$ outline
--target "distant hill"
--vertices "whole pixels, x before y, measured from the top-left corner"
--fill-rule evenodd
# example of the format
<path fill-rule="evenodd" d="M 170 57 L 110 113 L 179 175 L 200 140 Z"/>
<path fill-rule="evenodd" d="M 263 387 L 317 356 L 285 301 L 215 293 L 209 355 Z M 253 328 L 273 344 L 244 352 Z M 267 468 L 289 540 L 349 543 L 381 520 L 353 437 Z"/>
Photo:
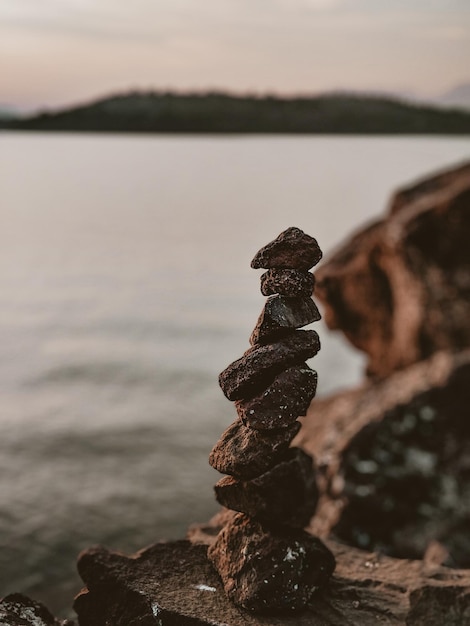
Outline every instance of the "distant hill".
<path fill-rule="evenodd" d="M 462 111 L 448 111 L 435 107 L 409 103 L 388 97 L 347 94 L 330 94 L 316 97 L 238 96 L 221 93 L 191 93 L 183 94 L 156 92 L 135 92 L 101 99 L 89 104 L 2 123 L 2 128 L 49 131 L 124 132 L 151 133 L 299 133 L 336 134 L 470 134 L 470 114 Z"/>

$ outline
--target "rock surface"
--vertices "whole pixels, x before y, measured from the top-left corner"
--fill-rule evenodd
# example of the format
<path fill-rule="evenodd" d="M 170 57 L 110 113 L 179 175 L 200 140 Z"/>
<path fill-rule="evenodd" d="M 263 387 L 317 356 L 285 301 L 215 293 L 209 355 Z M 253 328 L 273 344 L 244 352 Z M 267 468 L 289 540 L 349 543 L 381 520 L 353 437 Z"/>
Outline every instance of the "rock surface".
<path fill-rule="evenodd" d="M 445 588 L 438 588 L 428 585 L 415 590 L 410 595 L 410 610 L 407 617 L 406 626 L 427 626 L 431 623 L 440 623 L 446 626 L 454 626 L 470 624 L 470 586 L 464 587 L 458 586 L 449 586 Z"/>
<path fill-rule="evenodd" d="M 444 626 L 461 626 L 466 623 L 469 607 L 466 593 L 470 585 L 470 571 L 451 570 L 438 566 L 429 566 L 420 561 L 402 561 L 347 547 L 330 541 L 325 543 L 336 557 L 337 567 L 329 585 L 315 592 L 304 611 L 298 614 L 259 616 L 237 607 L 227 598 L 219 577 L 207 558 L 207 545 L 192 545 L 187 541 L 157 544 L 131 557 L 97 548 L 82 553 L 78 567 L 87 588 L 76 598 L 75 605 L 82 626 L 243 626 L 372 626 Z M 219 529 L 209 528 L 207 532 L 198 532 L 211 544 Z M 434 592 L 428 605 L 419 599 L 431 593 L 427 588 Z M 419 616 L 419 622 L 410 621 L 409 614 Z M 442 614 L 447 614 L 448 621 L 442 622 Z"/>
<path fill-rule="evenodd" d="M 303 531 L 283 528 L 266 529 L 259 523 L 239 513 L 233 520 L 222 529 L 215 542 L 209 549 L 208 556 L 220 574 L 226 594 L 238 605 L 251 611 L 262 613 L 268 611 L 272 613 L 295 611 L 305 607 L 316 588 L 327 583 L 335 568 L 335 560 L 332 554 L 320 540 Z"/>
<path fill-rule="evenodd" d="M 260 276 L 261 286 L 261 293 L 266 296 L 277 294 L 289 297 L 311 297 L 315 283 L 315 278 L 313 274 L 309 272 L 292 269 L 271 269 Z"/>
<path fill-rule="evenodd" d="M 0 626 L 74 626 L 74 622 L 68 620 L 62 621 L 55 618 L 44 605 L 21 594 L 17 593 L 6 596 L 0 602 Z"/>
<path fill-rule="evenodd" d="M 284 428 L 260 432 L 246 427 L 239 418 L 223 433 L 220 439 L 213 448 L 209 457 L 209 463 L 215 470 L 242 480 L 249 480 L 264 473 L 275 465 L 285 454 L 291 442 L 300 429 L 300 422 L 295 422 Z"/>
<path fill-rule="evenodd" d="M 235 405 L 239 416 L 245 425 L 252 429 L 262 430 L 283 428 L 294 422 L 297 417 L 305 415 L 317 388 L 317 373 L 304 364 L 286 370 L 277 376 L 269 387 L 259 395 L 247 401 L 238 401 Z"/>
<path fill-rule="evenodd" d="M 324 538 L 332 532 L 343 540 L 362 548 L 377 549 L 394 556 L 413 558 L 424 557 L 432 547 L 438 545 L 445 565 L 470 568 L 470 424 L 468 408 L 470 404 L 470 350 L 459 354 L 439 353 L 428 360 L 411 366 L 376 384 L 371 382 L 358 389 L 313 402 L 302 429 L 294 443 L 303 447 L 317 458 L 319 469 L 318 482 L 321 494 L 316 515 L 310 526 L 312 531 Z"/>
<path fill-rule="evenodd" d="M 251 267 L 255 269 L 263 268 L 268 269 L 273 268 L 280 269 L 284 268 L 302 270 L 306 271 L 318 263 L 322 257 L 322 253 L 315 239 L 296 227 L 290 227 L 284 231 L 274 240 L 259 250 L 251 262 Z"/>
<path fill-rule="evenodd" d="M 398 192 L 392 200 L 390 210 L 385 218 L 361 230 L 330 256 L 317 272 L 316 294 L 325 306 L 324 317 L 329 328 L 341 330 L 353 344 L 368 355 L 368 373 L 375 377 L 383 378 L 395 371 L 427 358 L 439 350 L 457 351 L 470 346 L 470 226 L 470 162 L 461 167 L 427 179 Z"/>
<path fill-rule="evenodd" d="M 315 304 L 311 298 L 289 298 L 278 295 L 268 298 L 250 338 L 250 342 L 252 345 L 269 343 L 288 335 L 293 329 L 297 329 L 319 320 L 321 316 Z"/>
<path fill-rule="evenodd" d="M 307 525 L 315 510 L 318 498 L 318 491 L 315 479 L 315 471 L 312 458 L 300 449 L 296 448 L 290 448 L 282 461 L 263 474 L 249 481 L 239 481 L 229 476 L 224 477 L 214 487 L 217 500 L 224 506 L 230 509 L 244 513 L 253 518 L 273 524 L 287 524 L 294 527 L 302 528 Z"/>
<path fill-rule="evenodd" d="M 244 356 L 230 364 L 219 376 L 219 383 L 224 393 L 229 400 L 244 400 L 249 399 L 266 389 L 280 372 L 294 365 L 299 365 L 316 354 L 320 348 L 320 341 L 317 333 L 312 330 L 297 330 L 283 340 L 267 345 L 254 347 L 245 352 Z"/>

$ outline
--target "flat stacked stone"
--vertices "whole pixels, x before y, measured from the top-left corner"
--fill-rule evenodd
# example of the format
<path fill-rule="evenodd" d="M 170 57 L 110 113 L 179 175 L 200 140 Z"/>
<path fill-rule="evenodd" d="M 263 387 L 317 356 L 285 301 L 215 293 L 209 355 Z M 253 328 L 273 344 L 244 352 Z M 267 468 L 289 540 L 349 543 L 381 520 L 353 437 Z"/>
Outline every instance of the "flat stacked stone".
<path fill-rule="evenodd" d="M 215 486 L 216 499 L 224 506 L 238 513 L 225 527 L 207 554 L 221 577 L 226 593 L 236 604 L 253 611 L 299 610 L 305 607 L 315 589 L 327 581 L 335 569 L 334 557 L 321 541 L 302 531 L 316 511 L 318 496 L 315 467 L 312 457 L 290 444 L 301 426 L 297 419 L 305 414 L 316 392 L 317 374 L 304 363 L 321 349 L 316 331 L 299 329 L 321 318 L 311 295 L 315 280 L 309 269 L 321 259 L 322 254 L 316 240 L 297 228 L 289 228 L 260 250 L 253 259 L 251 267 L 269 270 L 261 276 L 261 290 L 268 298 L 250 339 L 251 347 L 219 375 L 219 384 L 227 398 L 235 402 L 238 418 L 224 433 L 209 455 L 210 465 L 225 475 Z"/>
<path fill-rule="evenodd" d="M 307 331 L 293 331 L 291 335 L 274 343 L 263 345 L 256 345 L 246 351 L 244 355 L 226 368 L 219 376 L 219 383 L 224 393 L 229 400 L 246 400 L 261 392 L 274 381 L 275 377 L 288 367 L 301 364 L 307 359 L 316 355 L 320 348 L 319 338 L 315 330 Z"/>
<path fill-rule="evenodd" d="M 248 480 L 261 475 L 275 465 L 288 449 L 291 442 L 300 429 L 300 424 L 297 420 L 283 428 L 279 428 L 264 432 L 245 426 L 241 420 L 237 419 L 223 434 L 211 453 L 209 459 L 211 466 L 221 473 L 229 475 L 241 480 Z"/>
<path fill-rule="evenodd" d="M 315 304 L 311 298 L 299 297 L 287 297 L 279 295 L 269 297 L 255 327 L 250 339 L 251 345 L 264 344 L 272 342 L 274 340 L 287 336 L 292 333 L 294 329 L 300 328 L 320 319 L 320 314 Z"/>
<path fill-rule="evenodd" d="M 245 514 L 268 524 L 287 525 L 298 528 L 305 527 L 315 512 L 318 500 L 318 492 L 312 460 L 310 456 L 298 448 L 292 447 L 287 452 L 274 467 L 254 479 L 243 481 L 227 476 L 216 483 L 215 488 L 217 500 L 225 507 Z"/>
<path fill-rule="evenodd" d="M 261 275 L 261 293 L 266 296 L 277 294 L 288 297 L 310 297 L 313 291 L 315 283 L 315 278 L 313 274 L 309 272 L 304 272 L 293 269 L 271 269 Z"/>
<path fill-rule="evenodd" d="M 277 375 L 271 385 L 258 395 L 248 400 L 234 402 L 239 416 L 245 425 L 252 429 L 265 430 L 284 428 L 301 416 L 305 415 L 315 393 L 317 385 L 317 373 L 305 364 L 289 368 Z"/>

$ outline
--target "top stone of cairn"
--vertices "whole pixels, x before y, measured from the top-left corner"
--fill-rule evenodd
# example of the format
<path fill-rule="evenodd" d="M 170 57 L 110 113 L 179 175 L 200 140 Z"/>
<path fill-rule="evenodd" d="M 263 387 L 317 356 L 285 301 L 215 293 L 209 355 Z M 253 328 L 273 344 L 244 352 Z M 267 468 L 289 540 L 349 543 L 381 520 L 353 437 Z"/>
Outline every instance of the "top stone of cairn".
<path fill-rule="evenodd" d="M 274 268 L 281 269 L 288 268 L 306 271 L 318 263 L 322 257 L 322 253 L 316 240 L 298 228 L 294 227 L 290 227 L 284 231 L 275 239 L 259 250 L 251 262 L 251 267 L 255 269 L 263 268 L 268 269 Z"/>

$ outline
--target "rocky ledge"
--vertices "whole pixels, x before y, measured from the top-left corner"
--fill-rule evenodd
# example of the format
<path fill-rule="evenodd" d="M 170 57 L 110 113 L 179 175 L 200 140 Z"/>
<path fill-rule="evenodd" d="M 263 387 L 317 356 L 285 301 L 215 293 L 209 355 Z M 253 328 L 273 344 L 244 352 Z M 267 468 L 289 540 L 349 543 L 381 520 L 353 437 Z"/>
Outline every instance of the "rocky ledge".
<path fill-rule="evenodd" d="M 444 564 L 453 567 L 470 567 L 470 491 L 468 478 L 470 470 L 470 425 L 468 409 L 470 402 L 470 349 L 457 354 L 439 352 L 429 359 L 398 372 L 379 383 L 369 382 L 359 388 L 314 401 L 295 442 L 317 458 L 320 496 L 316 514 L 310 524 L 311 531 L 322 537 L 334 535 L 342 540 L 361 548 L 379 550 L 396 557 L 421 558 L 439 546 Z"/>
<path fill-rule="evenodd" d="M 338 247 L 335 253 L 331 254 L 317 271 L 315 293 L 324 306 L 324 318 L 329 328 L 341 330 L 352 344 L 368 355 L 368 373 L 375 378 L 384 378 L 392 372 L 427 358 L 439 350 L 459 351 L 470 346 L 470 211 L 470 162 L 459 167 L 427 178 L 397 192 L 392 199 L 388 213 L 385 217 L 362 229 Z"/>
<path fill-rule="evenodd" d="M 131 557 L 99 548 L 90 549 L 80 556 L 78 567 L 87 587 L 75 600 L 80 626 L 313 626 L 378 626 L 459 626 L 470 623 L 470 571 L 447 569 L 431 562 L 399 560 L 347 547 L 331 541 L 325 542 L 336 558 L 336 571 L 328 585 L 316 591 L 303 612 L 293 614 L 275 612 L 271 615 L 257 616 L 236 606 L 227 598 L 219 577 L 207 559 L 207 544 L 212 542 L 219 529 L 211 525 L 193 530 L 193 539 L 204 543 L 185 541 L 157 544 Z"/>

